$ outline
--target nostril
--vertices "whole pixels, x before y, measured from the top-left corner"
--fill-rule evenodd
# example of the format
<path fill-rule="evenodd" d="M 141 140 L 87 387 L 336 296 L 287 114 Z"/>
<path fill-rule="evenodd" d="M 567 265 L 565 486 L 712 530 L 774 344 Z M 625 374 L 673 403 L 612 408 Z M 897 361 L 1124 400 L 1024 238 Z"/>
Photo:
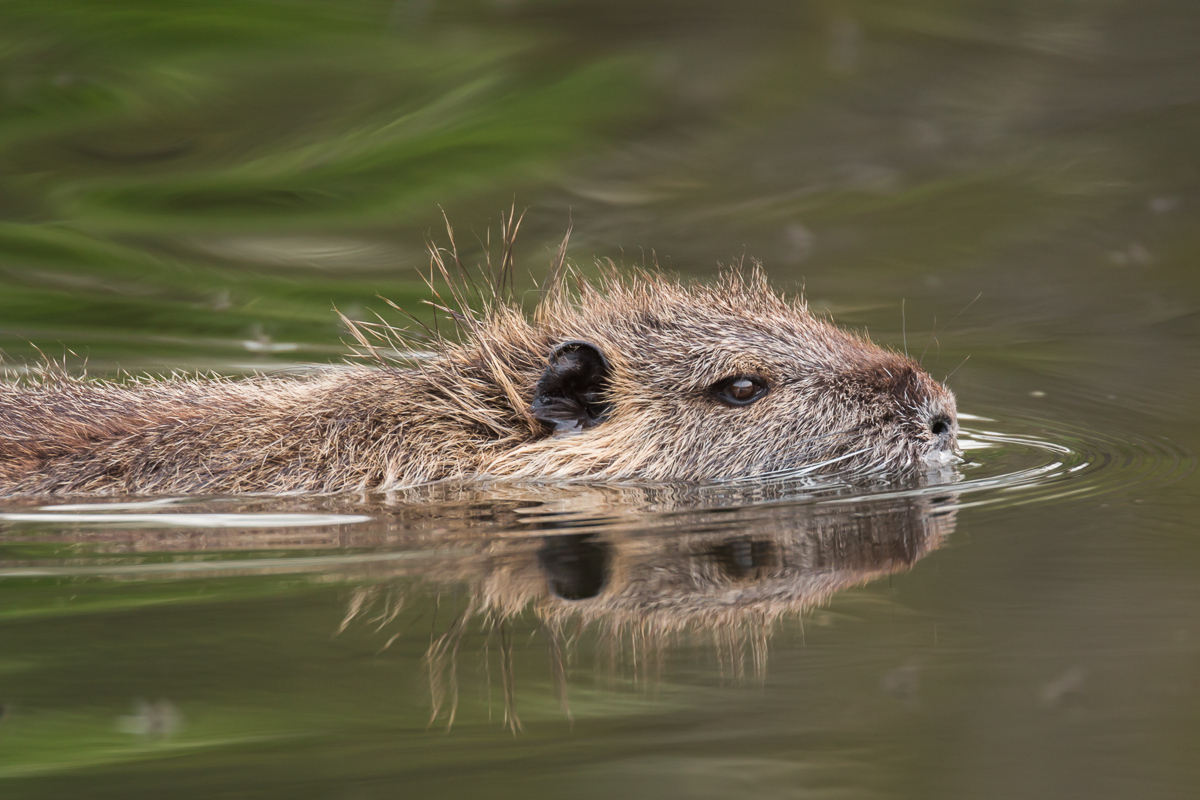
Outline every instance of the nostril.
<path fill-rule="evenodd" d="M 936 436 L 941 436 L 949 432 L 951 428 L 951 421 L 949 417 L 945 415 L 938 415 L 931 420 L 930 427 L 930 432 Z"/>

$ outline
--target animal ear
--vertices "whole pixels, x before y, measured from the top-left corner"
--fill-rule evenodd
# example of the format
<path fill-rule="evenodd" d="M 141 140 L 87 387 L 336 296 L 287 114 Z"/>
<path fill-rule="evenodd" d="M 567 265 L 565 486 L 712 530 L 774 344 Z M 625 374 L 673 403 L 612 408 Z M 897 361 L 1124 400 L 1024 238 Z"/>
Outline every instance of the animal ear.
<path fill-rule="evenodd" d="M 546 369 L 536 385 L 531 410 L 535 418 L 552 426 L 555 433 L 577 432 L 604 422 L 611 410 L 605 397 L 611 370 L 606 358 L 598 347 L 586 341 L 568 341 L 558 346 L 552 351 Z"/>
<path fill-rule="evenodd" d="M 608 583 L 612 558 L 610 545 L 595 538 L 595 534 L 569 534 L 546 537 L 536 555 L 538 563 L 546 576 L 550 591 L 562 600 L 574 601 L 597 597 Z"/>

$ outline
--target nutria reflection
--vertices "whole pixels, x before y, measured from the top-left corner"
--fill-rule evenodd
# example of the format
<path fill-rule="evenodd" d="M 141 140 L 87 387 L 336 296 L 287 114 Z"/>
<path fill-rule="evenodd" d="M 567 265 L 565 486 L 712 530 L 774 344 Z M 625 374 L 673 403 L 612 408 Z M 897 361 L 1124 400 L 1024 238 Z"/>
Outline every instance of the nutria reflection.
<path fill-rule="evenodd" d="M 552 595 L 566 601 L 582 600 L 596 597 L 608 583 L 612 554 L 612 546 L 590 534 L 568 534 L 546 537 L 536 553 L 537 562 L 546 577 L 548 589 Z"/>
<path fill-rule="evenodd" d="M 832 594 L 908 568 L 940 545 L 955 527 L 952 496 L 933 499 L 919 497 L 828 506 L 761 507 L 714 514 L 706 527 L 692 517 L 686 529 L 673 533 L 664 519 L 657 527 L 617 524 L 594 530 L 492 539 L 468 553 L 422 565 L 416 583 L 379 580 L 357 591 L 343 626 L 369 614 L 378 619 L 396 616 L 401 605 L 432 590 L 436 596 L 469 590 L 449 627 L 433 637 L 427 654 L 433 717 L 452 722 L 457 709 L 459 660 L 465 635 L 482 625 L 499 653 L 506 721 L 519 728 L 511 650 L 513 623 L 532 618 L 550 653 L 556 689 L 567 714 L 568 663 L 575 648 L 591 647 L 607 673 L 654 682 L 674 647 L 686 642 L 715 654 L 721 673 L 736 679 L 765 676 L 770 638 L 780 621 L 795 618 L 830 599 Z"/>
<path fill-rule="evenodd" d="M 327 552 L 314 569 L 331 580 L 355 583 L 340 630 L 355 626 L 382 649 L 399 636 L 430 638 L 425 655 L 434 717 L 453 721 L 462 657 L 478 665 L 479 642 L 465 637 L 483 628 L 487 654 L 498 655 L 506 718 L 519 728 L 512 644 L 515 630 L 533 626 L 550 657 L 554 685 L 567 715 L 571 658 L 596 660 L 602 675 L 652 686 L 672 653 L 688 644 L 692 656 L 715 657 L 719 673 L 735 680 L 764 677 L 772 633 L 836 593 L 909 568 L 940 545 L 955 529 L 955 497 L 952 492 L 867 498 L 779 483 L 715 489 L 687 485 L 664 487 L 437 486 L 388 498 L 217 499 L 154 507 L 202 514 L 370 516 L 370 523 L 273 528 L 125 528 L 30 530 L 37 540 L 78 543 L 99 554 L 241 550 Z M 240 574 L 279 568 L 246 564 L 271 562 L 295 572 L 286 558 L 215 560 Z M 81 507 L 7 504 L 31 512 Z M 8 541 L 20 540 L 20 528 L 5 533 Z"/>

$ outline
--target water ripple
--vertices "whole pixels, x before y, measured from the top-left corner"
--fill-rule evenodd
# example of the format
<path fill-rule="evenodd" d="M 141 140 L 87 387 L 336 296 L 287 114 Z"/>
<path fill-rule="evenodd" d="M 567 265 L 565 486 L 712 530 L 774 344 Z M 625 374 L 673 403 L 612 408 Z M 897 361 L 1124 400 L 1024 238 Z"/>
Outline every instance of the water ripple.
<path fill-rule="evenodd" d="M 1146 436 L 1115 436 L 1059 420 L 995 420 L 963 415 L 963 462 L 901 483 L 856 484 L 812 478 L 708 485 L 566 484 L 473 483 L 427 486 L 407 492 L 372 496 L 115 499 L 108 502 L 9 505 L 0 511 L 0 542 L 79 542 L 94 554 L 207 551 L 211 553 L 254 550 L 300 560 L 320 551 L 352 549 L 377 553 L 452 547 L 456 543 L 561 535 L 741 534 L 775 526 L 795 527 L 897 513 L 946 514 L 962 508 L 1010 506 L 1113 494 L 1135 495 L 1179 481 L 1196 471 L 1197 457 L 1173 441 Z"/>
<path fill-rule="evenodd" d="M 1120 437 L 1059 420 L 1025 420 L 1019 423 L 1003 423 L 981 418 L 971 418 L 961 437 L 966 460 L 960 467 L 961 480 L 954 484 L 955 493 L 972 495 L 971 501 L 960 503 L 959 507 L 992 504 L 1010 505 L 1059 500 L 1069 497 L 1106 495 L 1114 493 L 1137 494 L 1154 487 L 1170 485 L 1191 475 L 1197 468 L 1197 456 L 1172 440 L 1134 434 Z"/>

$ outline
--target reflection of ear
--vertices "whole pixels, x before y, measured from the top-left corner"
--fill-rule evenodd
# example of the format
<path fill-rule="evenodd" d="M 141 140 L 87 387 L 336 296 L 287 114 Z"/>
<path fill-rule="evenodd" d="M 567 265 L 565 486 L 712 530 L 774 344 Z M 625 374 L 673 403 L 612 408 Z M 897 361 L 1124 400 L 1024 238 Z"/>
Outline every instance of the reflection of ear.
<path fill-rule="evenodd" d="M 535 418 L 552 426 L 555 433 L 575 432 L 595 426 L 606 419 L 610 411 L 604 397 L 610 373 L 609 364 L 599 349 L 593 344 L 582 341 L 570 341 L 560 345 L 552 352 L 548 364 L 535 389 L 531 410 Z"/>
<path fill-rule="evenodd" d="M 594 534 L 571 534 L 546 537 L 537 553 L 538 563 L 546 575 L 551 592 L 557 597 L 570 601 L 588 599 L 598 596 L 607 583 L 609 574 L 610 545 L 595 539 Z"/>

